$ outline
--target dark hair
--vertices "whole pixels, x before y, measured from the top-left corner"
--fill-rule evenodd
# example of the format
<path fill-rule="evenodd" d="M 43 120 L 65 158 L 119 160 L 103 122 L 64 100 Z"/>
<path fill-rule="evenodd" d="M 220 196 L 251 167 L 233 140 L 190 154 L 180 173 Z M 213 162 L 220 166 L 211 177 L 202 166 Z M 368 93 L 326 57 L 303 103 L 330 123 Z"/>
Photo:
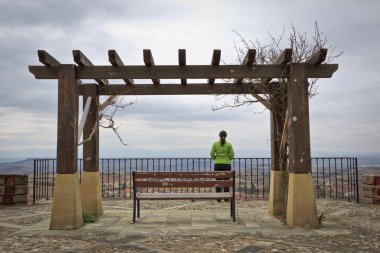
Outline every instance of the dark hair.
<path fill-rule="evenodd" d="M 227 132 L 223 130 L 219 132 L 219 137 L 225 136 L 224 137 L 224 138 L 227 137 Z"/>
<path fill-rule="evenodd" d="M 219 135 L 222 147 L 223 145 L 224 147 L 224 145 L 226 141 L 226 139 L 225 139 L 227 136 L 227 132 L 223 130 L 221 131 L 220 131 Z"/>

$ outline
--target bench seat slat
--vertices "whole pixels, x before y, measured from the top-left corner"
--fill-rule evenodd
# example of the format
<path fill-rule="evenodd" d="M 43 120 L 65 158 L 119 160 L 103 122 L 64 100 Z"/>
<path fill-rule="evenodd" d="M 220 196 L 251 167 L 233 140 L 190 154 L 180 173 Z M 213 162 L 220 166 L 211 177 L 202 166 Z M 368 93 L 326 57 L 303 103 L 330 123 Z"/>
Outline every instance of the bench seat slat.
<path fill-rule="evenodd" d="M 210 181 L 212 180 L 204 181 L 147 181 L 137 180 L 133 183 L 135 183 L 135 187 L 188 187 L 233 187 L 233 180 L 216 180 Z"/>
<path fill-rule="evenodd" d="M 138 172 L 134 175 L 136 179 L 143 178 L 230 178 L 234 177 L 232 171 L 228 171 L 216 172 L 211 171 L 209 172 Z"/>
<path fill-rule="evenodd" d="M 137 193 L 136 198 L 140 200 L 165 200 L 176 199 L 180 200 L 189 199 L 231 199 L 233 198 L 232 192 L 224 192 L 222 193 Z"/>

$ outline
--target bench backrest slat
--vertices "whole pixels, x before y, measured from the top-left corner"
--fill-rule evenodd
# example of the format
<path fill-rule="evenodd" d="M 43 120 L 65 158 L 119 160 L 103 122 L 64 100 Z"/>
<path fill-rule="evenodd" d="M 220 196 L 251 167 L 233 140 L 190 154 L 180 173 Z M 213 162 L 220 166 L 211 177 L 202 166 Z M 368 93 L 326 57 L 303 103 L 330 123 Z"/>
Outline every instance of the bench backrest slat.
<path fill-rule="evenodd" d="M 135 179 L 144 178 L 162 179 L 165 178 L 232 178 L 233 176 L 233 172 L 231 171 L 224 171 L 220 172 L 135 172 Z"/>
<path fill-rule="evenodd" d="M 139 180 L 135 180 L 135 187 L 233 187 L 233 180 L 220 180 L 194 181 L 153 181 Z"/>

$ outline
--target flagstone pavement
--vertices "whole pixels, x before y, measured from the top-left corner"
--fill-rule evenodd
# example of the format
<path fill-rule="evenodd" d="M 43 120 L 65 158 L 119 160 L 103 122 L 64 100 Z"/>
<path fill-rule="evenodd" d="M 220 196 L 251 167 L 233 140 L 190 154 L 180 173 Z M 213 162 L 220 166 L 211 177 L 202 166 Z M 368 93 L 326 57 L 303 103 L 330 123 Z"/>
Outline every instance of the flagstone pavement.
<path fill-rule="evenodd" d="M 232 221 L 229 210 L 229 203 L 210 201 L 141 201 L 141 217 L 136 223 L 132 223 L 132 202 L 129 198 L 125 200 L 107 200 L 103 202 L 105 214 L 94 223 L 88 224 L 77 230 L 48 230 L 50 219 L 51 201 L 46 201 L 35 204 L 10 206 L 0 206 L 0 252 L 380 252 L 380 206 L 332 200 L 318 200 L 318 213 L 323 213 L 321 227 L 317 229 L 303 228 L 289 228 L 283 221 L 268 214 L 268 201 L 238 200 L 237 205 L 237 222 Z"/>

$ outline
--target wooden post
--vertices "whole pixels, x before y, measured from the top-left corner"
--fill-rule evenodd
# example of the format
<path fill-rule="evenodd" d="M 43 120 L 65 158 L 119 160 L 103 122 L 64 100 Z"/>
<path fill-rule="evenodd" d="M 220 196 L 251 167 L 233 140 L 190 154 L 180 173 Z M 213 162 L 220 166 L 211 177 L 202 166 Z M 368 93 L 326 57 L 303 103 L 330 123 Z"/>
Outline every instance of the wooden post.
<path fill-rule="evenodd" d="M 307 76 L 308 78 L 307 64 L 303 63 L 294 63 L 291 67 L 290 81 L 288 87 L 288 96 L 289 128 L 289 167 L 290 171 L 289 178 L 288 194 L 287 213 L 287 224 L 290 226 L 298 226 L 310 228 L 315 228 L 319 227 L 314 190 L 311 172 L 310 141 L 309 115 L 308 96 L 308 87 Z"/>
<path fill-rule="evenodd" d="M 87 97 L 91 97 L 90 109 L 83 130 L 83 140 L 87 140 L 91 135 L 91 139 L 83 143 L 83 172 L 81 180 L 81 201 L 83 210 L 87 211 L 98 217 L 103 214 L 102 196 L 101 187 L 101 181 L 99 171 L 99 127 L 97 124 L 98 116 L 99 98 L 97 86 L 96 84 L 90 84 L 90 86 L 86 93 L 83 97 L 83 101 L 87 101 Z"/>
<path fill-rule="evenodd" d="M 284 124 L 284 118 L 272 111 L 270 113 L 270 129 L 271 151 L 271 165 L 270 184 L 269 207 L 269 212 L 273 215 L 285 215 L 285 193 L 282 186 L 283 173 L 287 173 L 281 171 L 280 143 Z"/>
<path fill-rule="evenodd" d="M 58 72 L 58 119 L 57 142 L 57 171 L 50 225 L 50 229 L 77 229 L 83 225 L 82 212 L 80 197 L 79 180 L 77 172 L 77 163 L 78 155 L 77 151 L 78 139 L 78 91 L 75 65 L 59 65 Z"/>

